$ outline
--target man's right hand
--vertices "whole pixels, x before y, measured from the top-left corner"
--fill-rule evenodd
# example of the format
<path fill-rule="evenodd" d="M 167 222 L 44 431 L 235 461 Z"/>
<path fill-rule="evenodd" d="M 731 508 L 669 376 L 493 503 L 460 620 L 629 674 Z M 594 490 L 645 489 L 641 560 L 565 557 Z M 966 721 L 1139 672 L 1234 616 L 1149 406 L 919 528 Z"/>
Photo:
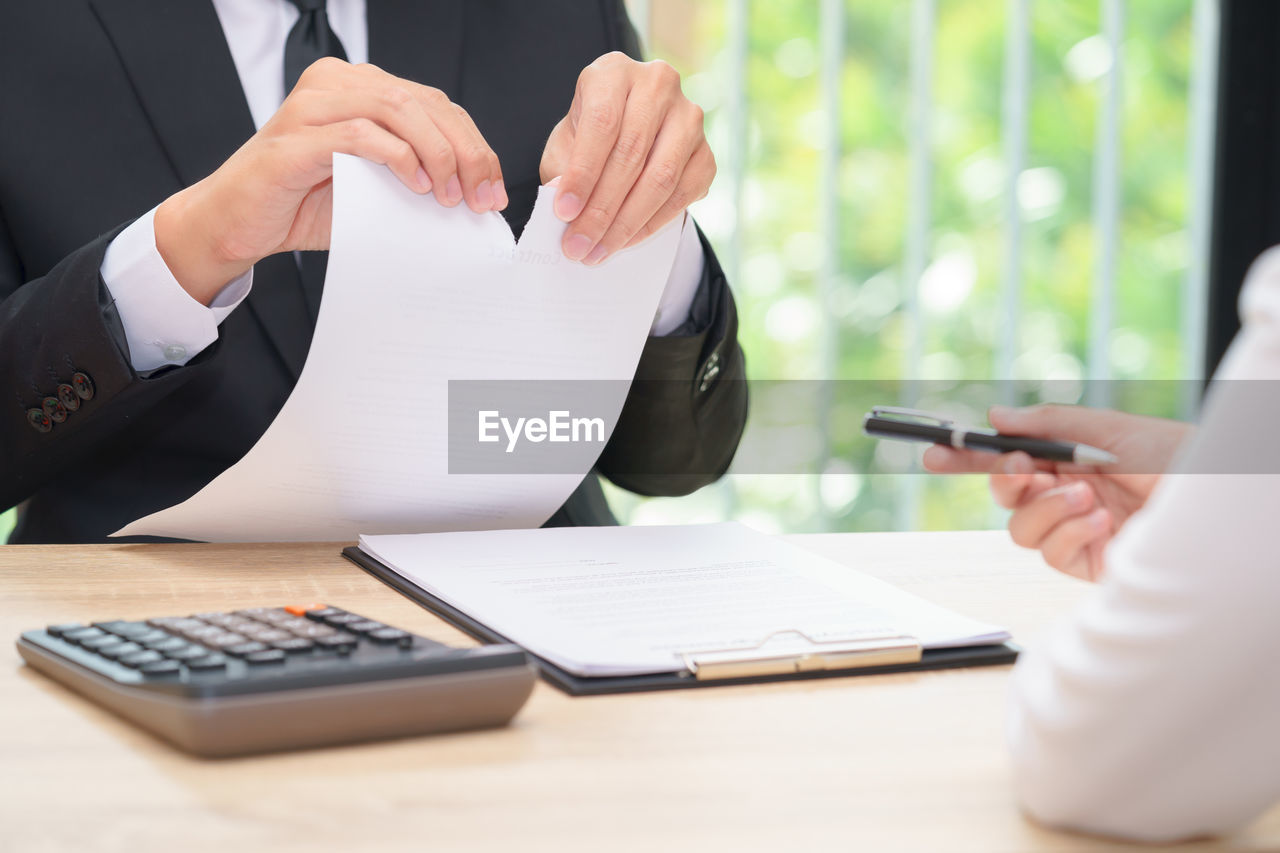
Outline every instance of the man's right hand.
<path fill-rule="evenodd" d="M 371 65 L 356 66 L 328 57 L 310 66 L 274 116 L 212 175 L 167 199 L 157 208 L 154 221 L 157 250 L 179 283 L 195 300 L 207 305 L 225 285 L 265 257 L 286 250 L 328 250 L 331 220 L 332 154 L 338 151 L 385 164 L 407 187 L 421 194 L 433 191 L 440 202 L 451 207 L 464 200 L 473 211 L 502 210 L 508 202 L 498 159 L 466 112 L 439 90 L 397 78 Z"/>
<path fill-rule="evenodd" d="M 994 406 L 989 413 L 990 424 L 1000 433 L 1079 442 L 1107 450 L 1118 457 L 1118 464 L 1104 467 L 1046 462 L 1020 452 L 1002 455 L 932 446 L 924 453 L 924 467 L 935 472 L 990 472 L 991 490 L 998 504 L 1013 511 L 1008 527 L 1016 544 L 1039 550 L 1050 566 L 1077 577 L 1096 581 L 1104 571 L 1103 554 L 1106 545 L 1132 514 L 1142 507 L 1175 453 L 1194 428 L 1187 423 L 1082 407 L 1048 405 L 1019 409 Z"/>

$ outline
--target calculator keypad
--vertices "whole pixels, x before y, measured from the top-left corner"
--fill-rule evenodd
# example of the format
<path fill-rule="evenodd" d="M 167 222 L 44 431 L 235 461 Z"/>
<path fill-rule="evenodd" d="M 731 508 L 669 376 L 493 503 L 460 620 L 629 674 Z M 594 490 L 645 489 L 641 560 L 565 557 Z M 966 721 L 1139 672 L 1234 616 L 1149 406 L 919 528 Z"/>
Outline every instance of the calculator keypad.
<path fill-rule="evenodd" d="M 429 641 L 362 616 L 322 604 L 251 608 L 228 613 L 212 612 L 149 619 L 145 621 L 113 620 L 84 625 L 71 623 L 49 626 L 46 633 L 152 678 L 172 678 L 186 673 L 194 675 L 225 672 L 232 663 L 239 660 L 253 672 L 267 671 L 292 661 L 311 660 L 317 657 L 344 659 L 367 643 L 370 648 L 413 649 L 415 644 L 437 645 Z"/>

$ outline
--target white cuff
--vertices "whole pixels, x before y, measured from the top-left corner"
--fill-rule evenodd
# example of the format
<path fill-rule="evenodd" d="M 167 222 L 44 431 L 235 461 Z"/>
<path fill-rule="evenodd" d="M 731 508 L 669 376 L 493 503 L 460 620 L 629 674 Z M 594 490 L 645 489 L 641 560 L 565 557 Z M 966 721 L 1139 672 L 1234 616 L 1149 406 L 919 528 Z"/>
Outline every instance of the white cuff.
<path fill-rule="evenodd" d="M 183 289 L 166 265 L 155 244 L 153 209 L 123 230 L 109 245 L 100 269 L 102 278 L 114 302 L 124 330 L 133 370 L 146 373 L 169 365 L 184 365 L 217 339 L 219 324 L 245 299 L 252 287 L 252 269 L 229 283 L 216 295 L 209 307 L 200 304 Z"/>
<path fill-rule="evenodd" d="M 652 336 L 665 336 L 670 334 L 688 319 L 691 307 L 702 279 L 705 265 L 705 257 L 692 219 L 686 212 L 680 240 L 667 284 L 661 297 L 650 332 Z"/>

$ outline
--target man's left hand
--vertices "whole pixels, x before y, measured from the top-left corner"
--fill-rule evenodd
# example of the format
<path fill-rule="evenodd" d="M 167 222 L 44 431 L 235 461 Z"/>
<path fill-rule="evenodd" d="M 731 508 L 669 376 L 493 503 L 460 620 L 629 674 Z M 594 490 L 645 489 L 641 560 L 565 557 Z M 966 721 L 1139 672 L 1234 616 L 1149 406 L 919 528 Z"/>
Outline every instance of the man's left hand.
<path fill-rule="evenodd" d="M 639 62 L 615 51 L 596 60 L 581 73 L 568 114 L 553 128 L 539 167 L 544 184 L 561 175 L 554 206 L 556 216 L 569 224 L 561 245 L 567 258 L 594 266 L 621 249 L 638 243 L 682 213 L 689 204 L 705 196 L 717 169 L 703 130 L 703 110 L 682 94 L 679 74 L 663 61 Z"/>

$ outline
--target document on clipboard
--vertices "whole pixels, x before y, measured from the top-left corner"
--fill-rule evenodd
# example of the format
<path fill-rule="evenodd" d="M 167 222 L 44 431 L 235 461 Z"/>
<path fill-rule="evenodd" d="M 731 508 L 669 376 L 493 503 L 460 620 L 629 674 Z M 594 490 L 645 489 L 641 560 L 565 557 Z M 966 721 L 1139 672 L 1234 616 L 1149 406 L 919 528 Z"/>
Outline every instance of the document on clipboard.
<path fill-rule="evenodd" d="M 1010 637 L 1004 629 L 964 617 L 834 561 L 736 523 L 702 525 L 539 529 L 404 535 L 363 536 L 348 556 L 402 591 L 443 605 L 421 602 L 466 626 L 483 626 L 482 633 L 512 641 L 576 679 L 600 679 L 668 675 L 698 680 L 767 678 L 807 672 L 872 667 L 911 668 L 932 650 L 1000 646 Z"/>

